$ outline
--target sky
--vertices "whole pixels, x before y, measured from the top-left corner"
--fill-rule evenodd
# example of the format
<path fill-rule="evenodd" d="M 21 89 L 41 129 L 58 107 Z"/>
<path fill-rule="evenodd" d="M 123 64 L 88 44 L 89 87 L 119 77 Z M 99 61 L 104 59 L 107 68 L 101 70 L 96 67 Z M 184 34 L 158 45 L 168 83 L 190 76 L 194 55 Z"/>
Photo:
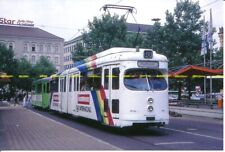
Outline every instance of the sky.
<path fill-rule="evenodd" d="M 87 30 L 88 20 L 92 21 L 94 16 L 100 17 L 105 11 L 99 9 L 104 5 L 109 4 L 128 5 L 136 8 L 137 12 L 133 14 L 135 18 L 133 18 L 131 14 L 128 17 L 127 22 L 135 23 L 135 20 L 140 24 L 153 24 L 152 18 L 160 18 L 160 21 L 163 25 L 165 21 L 165 13 L 167 9 L 172 13 L 176 5 L 176 0 L 0 0 L 0 18 L 5 18 L 15 20 L 23 19 L 24 20 L 30 20 L 34 22 L 35 26 L 40 28 L 65 39 L 65 41 L 69 40 L 81 34 L 83 29 Z M 224 6 L 225 1 L 221 0 L 200 0 L 199 3 L 204 11 L 205 20 L 209 20 L 209 9 L 212 8 L 213 20 L 213 26 L 217 28 L 224 25 Z M 125 14 L 127 11 L 110 10 L 110 13 L 114 13 Z M 198 0 L 192 0 L 196 2 Z"/>

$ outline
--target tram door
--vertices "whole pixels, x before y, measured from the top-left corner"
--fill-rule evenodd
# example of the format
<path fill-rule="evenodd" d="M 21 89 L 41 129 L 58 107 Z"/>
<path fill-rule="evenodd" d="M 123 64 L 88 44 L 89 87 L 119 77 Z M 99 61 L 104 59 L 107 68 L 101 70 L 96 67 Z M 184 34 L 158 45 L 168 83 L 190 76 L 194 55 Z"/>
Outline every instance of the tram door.
<path fill-rule="evenodd" d="M 106 97 L 105 102 L 104 110 L 108 111 L 107 110 L 106 108 L 109 107 L 112 114 L 113 118 L 120 118 L 118 117 L 119 111 L 119 89 L 120 83 L 119 85 L 120 77 L 120 70 L 118 65 L 109 65 L 111 66 L 107 66 L 103 67 L 103 80 L 102 78 L 103 83 L 102 83 L 105 90 Z"/>
<path fill-rule="evenodd" d="M 67 92 L 68 88 L 67 90 L 68 85 L 67 81 L 68 77 L 64 76 L 65 77 L 61 78 L 61 111 L 67 113 L 68 109 L 68 105 L 66 104 L 68 104 L 67 97 Z"/>

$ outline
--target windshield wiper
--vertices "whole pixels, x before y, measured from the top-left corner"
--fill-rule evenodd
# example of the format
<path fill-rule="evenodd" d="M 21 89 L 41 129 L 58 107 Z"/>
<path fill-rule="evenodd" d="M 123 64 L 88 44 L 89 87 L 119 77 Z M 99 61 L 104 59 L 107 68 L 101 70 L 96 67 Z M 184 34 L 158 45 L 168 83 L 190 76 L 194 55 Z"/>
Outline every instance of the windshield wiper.
<path fill-rule="evenodd" d="M 149 90 L 153 91 L 153 89 L 154 88 L 150 87 L 150 83 L 151 83 L 148 78 L 147 75 L 146 73 L 146 78 L 147 82 L 148 90 L 145 91 L 151 91 Z"/>

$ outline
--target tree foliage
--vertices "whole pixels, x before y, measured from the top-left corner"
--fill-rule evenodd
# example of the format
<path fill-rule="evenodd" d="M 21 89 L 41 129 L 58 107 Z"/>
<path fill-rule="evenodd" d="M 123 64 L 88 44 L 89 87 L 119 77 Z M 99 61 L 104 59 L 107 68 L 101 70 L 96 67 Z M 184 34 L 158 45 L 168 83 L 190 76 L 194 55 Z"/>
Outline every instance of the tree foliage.
<path fill-rule="evenodd" d="M 13 50 L 7 48 L 4 44 L 0 43 L 0 72 L 4 72 L 8 74 L 14 75 L 16 71 L 15 72 L 15 67 L 17 67 L 17 61 L 14 57 L 14 53 Z"/>
<path fill-rule="evenodd" d="M 124 16 L 118 17 L 120 16 L 116 15 L 111 16 L 110 14 L 106 14 L 101 16 L 101 18 L 94 17 L 93 21 L 92 22 L 90 21 L 88 22 L 88 26 L 89 30 L 83 32 L 82 37 L 85 44 L 85 48 L 79 43 L 75 46 L 75 50 L 72 53 L 72 57 L 73 61 L 78 61 L 92 55 L 107 49 L 114 47 L 124 46 L 125 41 L 126 37 L 126 25 Z"/>
<path fill-rule="evenodd" d="M 56 72 L 56 68 L 55 67 L 46 57 L 42 56 L 40 58 L 34 66 L 33 68 L 33 72 L 32 76 L 33 74 L 35 78 L 40 78 L 42 74 L 44 76 L 46 76 L 44 75 L 49 76 L 55 73 Z"/>
<path fill-rule="evenodd" d="M 164 43 L 164 26 L 163 28 L 159 22 L 155 22 L 151 29 L 150 28 L 147 32 L 147 36 L 146 36 L 144 44 L 146 48 L 150 48 L 154 50 L 158 51 L 162 53 L 161 51 L 166 50 Z"/>
<path fill-rule="evenodd" d="M 201 28 L 204 22 L 200 19 L 203 12 L 201 10 L 198 2 L 193 2 L 189 0 L 181 0 L 177 2 L 177 3 L 173 13 L 166 11 L 166 22 L 164 26 L 160 26 L 160 23 L 154 23 L 153 30 L 148 32 L 147 39 L 146 43 L 150 45 L 154 49 L 159 50 L 168 57 L 170 66 L 174 66 L 199 63 L 200 61 L 201 37 Z"/>
<path fill-rule="evenodd" d="M 32 87 L 32 82 L 37 79 L 40 79 L 40 75 L 45 75 L 50 76 L 50 75 L 55 73 L 56 69 L 53 64 L 49 62 L 47 58 L 43 57 L 41 57 L 39 61 L 34 65 L 33 66 L 30 62 L 23 58 L 19 59 L 15 59 L 14 53 L 13 50 L 9 49 L 3 44 L 0 43 L 0 72 L 2 73 L 6 73 L 8 77 L 9 76 L 10 76 L 9 81 L 0 81 L 0 99 L 3 98 L 5 99 L 14 96 L 16 91 L 18 90 L 25 91 L 30 91 Z"/>
<path fill-rule="evenodd" d="M 33 73 L 33 69 L 31 63 L 24 58 L 22 58 L 18 60 L 17 76 L 16 83 L 17 88 L 23 91 L 30 91 L 32 87 L 32 83 L 34 79 L 34 78 L 32 74 Z"/>
<path fill-rule="evenodd" d="M 83 36 L 84 40 L 84 44 L 85 43 L 87 48 L 92 51 L 97 52 L 101 50 L 105 50 L 110 48 L 114 46 L 117 46 L 122 45 L 122 42 L 125 41 L 126 31 L 126 27 L 125 20 L 124 16 L 119 17 L 118 15 L 111 16 L 110 14 L 105 14 L 100 18 L 94 17 L 93 21 L 91 23 L 90 21 L 88 22 L 89 32 L 85 32 Z"/>
<path fill-rule="evenodd" d="M 77 43 L 75 46 L 74 50 L 70 53 L 72 53 L 72 59 L 74 62 L 82 60 L 86 58 L 91 55 L 92 55 L 92 52 L 90 51 L 86 51 L 82 44 L 83 43 Z"/>
<path fill-rule="evenodd" d="M 16 80 L 15 76 L 17 73 L 17 61 L 14 57 L 14 53 L 13 50 L 7 48 L 4 44 L 0 43 L 0 72 L 5 73 L 9 76 L 11 76 L 10 81 L 8 82 L 0 81 L 0 98 L 7 98 L 12 95 L 13 95 L 16 89 Z M 8 85 L 9 84 L 11 85 Z"/>

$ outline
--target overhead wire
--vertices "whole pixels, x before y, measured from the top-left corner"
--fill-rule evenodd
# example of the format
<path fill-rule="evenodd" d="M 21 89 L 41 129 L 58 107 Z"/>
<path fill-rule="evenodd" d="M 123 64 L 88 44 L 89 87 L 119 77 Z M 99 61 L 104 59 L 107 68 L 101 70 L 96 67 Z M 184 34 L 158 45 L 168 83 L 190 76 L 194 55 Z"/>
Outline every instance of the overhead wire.
<path fill-rule="evenodd" d="M 221 0 L 216 0 L 214 1 L 209 3 L 202 6 L 202 8 L 206 7 L 210 5 L 214 5 L 212 4 L 219 2 Z"/>
<path fill-rule="evenodd" d="M 120 3 L 124 0 L 119 0 L 118 2 L 114 3 L 115 5 Z"/>

